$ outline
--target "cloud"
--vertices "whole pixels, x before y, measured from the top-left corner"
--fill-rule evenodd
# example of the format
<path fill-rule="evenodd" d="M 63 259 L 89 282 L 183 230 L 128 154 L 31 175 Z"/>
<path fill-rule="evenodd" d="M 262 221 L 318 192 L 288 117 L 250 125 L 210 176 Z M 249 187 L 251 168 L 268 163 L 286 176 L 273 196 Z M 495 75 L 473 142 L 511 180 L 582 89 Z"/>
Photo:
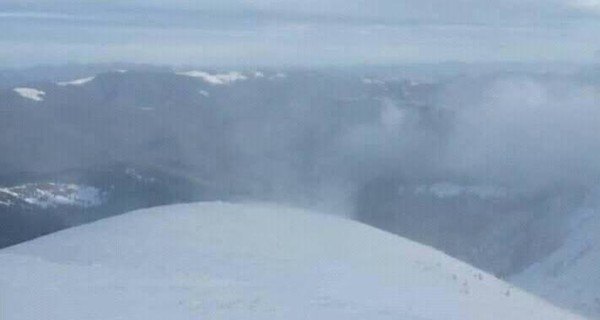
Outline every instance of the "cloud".
<path fill-rule="evenodd" d="M 571 6 L 582 11 L 596 14 L 600 14 L 600 1 L 598 0 L 576 0 L 571 3 Z"/>
<path fill-rule="evenodd" d="M 359 23 L 410 24 L 486 24 L 525 23 L 529 24 L 544 23 L 544 19 L 552 19 L 561 14 L 565 7 L 561 0 L 506 0 L 502 1 L 480 0 L 407 0 L 403 1 L 391 0 L 276 0 L 228 0 L 214 1 L 204 0 L 196 1 L 178 0 L 174 1 L 158 0 L 141 1 L 137 0 L 90 2 L 85 2 L 70 0 L 22 1 L 8 0 L 0 4 L 0 8 L 26 8 L 33 11 L 52 11 L 60 7 L 60 11 L 93 13 L 98 14 L 103 12 L 124 12 L 132 14 L 140 13 L 158 15 L 162 12 L 179 16 L 187 12 L 194 14 L 209 12 L 214 15 L 258 19 L 278 17 L 285 19 L 310 21 L 315 20 Z M 581 6 L 598 5 L 596 0 L 577 0 Z M 173 20 L 178 19 L 174 15 Z"/>
<path fill-rule="evenodd" d="M 157 42 L 173 51 L 166 56 L 190 57 L 186 60 L 173 60 L 166 63 L 189 63 L 206 57 L 201 51 L 212 51 L 211 46 L 220 47 L 228 43 L 232 51 L 244 43 L 250 46 L 248 51 L 263 53 L 262 59 L 250 54 L 249 64 L 276 62 L 289 64 L 368 63 L 424 62 L 454 60 L 466 61 L 529 60 L 567 60 L 571 61 L 592 60 L 596 49 L 591 46 L 600 26 L 589 21 L 584 25 L 574 13 L 578 9 L 563 0 L 510 0 L 500 1 L 478 0 L 405 0 L 330 0 L 326 1 L 308 0 L 227 0 L 217 1 L 115 0 L 87 2 L 68 0 L 7 0 L 0 3 L 0 27 L 14 30 L 3 37 L 4 42 L 30 43 L 38 45 L 39 51 L 30 58 L 36 60 L 49 60 L 46 56 L 55 56 L 45 44 L 72 43 L 76 52 L 79 45 L 93 43 L 105 53 L 104 46 L 113 46 L 113 53 L 121 50 L 114 45 L 126 42 L 149 51 L 154 50 Z M 237 64 L 248 56 L 241 50 L 227 64 Z M 98 54 L 85 55 L 81 58 L 93 62 L 107 58 Z M 192 54 L 176 54 L 201 45 L 202 49 L 194 58 Z M 164 55 L 155 52 L 154 62 L 164 63 Z M 14 58 L 4 56 L 4 61 L 21 59 L 22 53 L 14 52 Z M 130 59 L 130 55 L 124 55 L 122 59 Z M 161 37 L 149 37 L 153 33 Z"/>
<path fill-rule="evenodd" d="M 476 84 L 474 80 L 452 88 L 440 99 L 455 113 L 454 128 L 450 136 L 443 163 L 448 169 L 461 175 L 486 179 L 490 182 L 524 188 L 559 185 L 594 186 L 600 179 L 600 141 L 597 137 L 597 123 L 600 113 L 597 103 L 599 96 L 597 87 L 566 79 L 547 79 L 522 76 L 511 76 L 479 81 L 484 84 Z"/>
<path fill-rule="evenodd" d="M 49 12 L 0 12 L 0 18 L 5 18 L 28 19 L 78 19 L 78 17 L 76 16 L 65 14 Z"/>

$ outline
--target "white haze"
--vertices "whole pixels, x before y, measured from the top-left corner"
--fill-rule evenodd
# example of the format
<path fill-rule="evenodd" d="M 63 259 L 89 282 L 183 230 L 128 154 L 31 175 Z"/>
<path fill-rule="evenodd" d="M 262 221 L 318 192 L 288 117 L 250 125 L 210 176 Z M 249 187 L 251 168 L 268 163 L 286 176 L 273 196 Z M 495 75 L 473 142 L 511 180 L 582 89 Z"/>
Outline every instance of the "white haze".
<path fill-rule="evenodd" d="M 598 86 L 570 79 L 548 79 L 530 76 L 501 76 L 489 78 L 479 78 L 455 81 L 446 85 L 437 99 L 436 113 L 441 119 L 432 125 L 425 124 L 421 114 L 417 115 L 415 110 L 395 105 L 390 99 L 382 102 L 380 122 L 349 129 L 340 139 L 339 152 L 344 153 L 343 159 L 352 162 L 368 163 L 372 171 L 394 169 L 419 179 L 451 178 L 526 190 L 535 190 L 557 186 L 594 187 L 600 180 L 600 140 L 596 131 L 600 119 L 599 90 Z"/>
<path fill-rule="evenodd" d="M 447 149 L 442 162 L 453 172 L 512 186 L 539 187 L 563 184 L 589 186 L 599 183 L 600 174 L 600 140 L 597 129 L 600 118 L 599 91 L 597 86 L 562 80 L 556 81 L 522 77 L 510 77 L 486 81 L 484 85 L 473 88 L 474 82 L 455 86 L 442 99 L 455 114 L 455 125 L 450 135 Z M 470 97 L 460 100 L 465 93 Z"/>

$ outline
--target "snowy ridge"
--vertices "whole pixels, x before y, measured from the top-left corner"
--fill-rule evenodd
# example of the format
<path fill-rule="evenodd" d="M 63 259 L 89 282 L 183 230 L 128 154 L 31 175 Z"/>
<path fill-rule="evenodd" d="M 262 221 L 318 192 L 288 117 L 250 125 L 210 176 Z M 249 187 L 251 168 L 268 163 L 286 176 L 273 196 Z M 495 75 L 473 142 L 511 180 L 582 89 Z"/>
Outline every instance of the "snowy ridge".
<path fill-rule="evenodd" d="M 0 251 L 0 293 L 10 292 L 0 299 L 3 320 L 32 319 L 242 319 L 249 320 L 282 319 L 344 319 L 475 320 L 498 319 L 525 320 L 582 319 L 556 308 L 489 275 L 430 248 L 349 220 L 273 205 L 237 205 L 218 203 L 206 203 L 162 207 L 139 211 L 60 232 Z"/>
<path fill-rule="evenodd" d="M 208 83 L 214 85 L 228 85 L 234 83 L 238 81 L 247 80 L 248 77 L 239 72 L 232 71 L 232 72 L 225 73 L 211 74 L 207 72 L 201 71 L 188 71 L 186 72 L 177 72 L 176 74 L 195 78 L 199 78 Z"/>
<path fill-rule="evenodd" d="M 600 211 L 588 209 L 580 212 L 573 220 L 571 234 L 565 243 L 561 248 L 544 260 L 532 266 L 511 280 L 529 290 L 536 293 L 561 306 L 576 310 L 593 319 L 600 319 Z"/>
<path fill-rule="evenodd" d="M 61 82 L 57 82 L 57 85 L 62 86 L 80 86 L 92 81 L 95 79 L 95 76 L 91 76 L 93 77 L 88 77 L 74 80 L 70 81 Z"/>
<path fill-rule="evenodd" d="M 101 191 L 93 187 L 70 184 L 44 183 L 38 183 L 36 184 L 28 184 L 7 188 L 0 188 L 0 206 L 10 206 L 19 201 L 44 209 L 62 206 L 69 206 L 92 207 L 102 205 L 102 196 Z"/>
<path fill-rule="evenodd" d="M 190 77 L 194 78 L 198 78 L 209 84 L 214 85 L 228 85 L 232 84 L 236 82 L 247 80 L 251 78 L 258 79 L 262 79 L 267 77 L 265 73 L 261 71 L 256 71 L 244 74 L 244 73 L 233 71 L 222 73 L 216 73 L 212 74 L 208 72 L 203 71 L 199 71 L 193 70 L 194 71 L 176 72 L 177 75 Z M 279 72 L 273 74 L 268 77 L 269 80 L 283 79 L 287 77 L 287 75 L 283 73 Z"/>
<path fill-rule="evenodd" d="M 38 102 L 44 101 L 43 97 L 44 97 L 46 93 L 44 91 L 33 88 L 19 87 L 18 88 L 14 88 L 13 91 L 20 95 L 21 97 L 32 100 Z"/>

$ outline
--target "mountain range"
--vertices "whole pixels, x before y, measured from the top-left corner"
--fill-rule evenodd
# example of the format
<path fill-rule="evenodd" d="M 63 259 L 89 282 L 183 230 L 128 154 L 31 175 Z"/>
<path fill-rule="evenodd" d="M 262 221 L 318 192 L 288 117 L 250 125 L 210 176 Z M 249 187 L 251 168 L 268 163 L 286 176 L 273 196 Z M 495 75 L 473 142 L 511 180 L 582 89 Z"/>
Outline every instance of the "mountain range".
<path fill-rule="evenodd" d="M 594 318 L 600 317 L 597 260 L 597 213 L 592 172 L 586 164 L 595 162 L 584 157 L 582 178 L 578 176 L 579 154 L 567 153 L 569 161 L 559 166 L 573 176 L 559 175 L 555 167 L 544 168 L 545 162 L 534 158 L 531 170 L 541 176 L 521 181 L 520 164 L 502 152 L 495 153 L 485 125 L 481 126 L 480 109 L 463 113 L 474 101 L 492 100 L 492 107 L 514 101 L 535 107 L 545 91 L 566 90 L 569 96 L 579 96 L 580 90 L 564 89 L 583 83 L 585 90 L 597 90 L 596 79 L 588 77 L 497 74 L 485 76 L 419 79 L 367 71 L 345 72 L 338 70 L 251 70 L 229 71 L 131 66 L 127 65 L 45 71 L 43 76 L 0 72 L 0 180 L 0 247 L 6 247 L 63 229 L 138 209 L 183 202 L 208 201 L 269 201 L 336 213 L 433 247 L 537 294 L 556 304 Z M 477 167 L 477 152 L 483 150 L 485 160 L 498 166 Z M 514 118 L 508 116 L 508 122 L 494 128 L 506 135 Z M 484 145 L 478 144 L 479 130 L 483 130 Z M 470 163 L 475 169 L 459 167 L 461 163 Z M 508 170 L 498 173 L 493 170 L 504 165 Z M 460 152 L 451 151 L 455 143 L 461 146 Z M 563 151 L 552 149 L 544 157 Z M 511 140 L 507 148 L 517 149 Z M 490 115 L 502 118 L 502 113 Z"/>

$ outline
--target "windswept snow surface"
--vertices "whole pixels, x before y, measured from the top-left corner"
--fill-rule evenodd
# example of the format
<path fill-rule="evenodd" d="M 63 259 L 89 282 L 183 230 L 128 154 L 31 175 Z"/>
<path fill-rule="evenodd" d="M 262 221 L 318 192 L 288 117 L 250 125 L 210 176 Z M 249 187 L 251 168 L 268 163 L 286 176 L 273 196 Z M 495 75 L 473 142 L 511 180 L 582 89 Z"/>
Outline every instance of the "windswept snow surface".
<path fill-rule="evenodd" d="M 536 293 L 561 306 L 575 310 L 593 319 L 600 319 L 600 214 L 597 210 L 589 209 L 581 212 L 573 221 L 571 235 L 562 247 L 546 259 L 534 265 L 512 279 L 516 283 Z"/>
<path fill-rule="evenodd" d="M 525 320 L 582 319 L 556 308 L 489 275 L 430 248 L 349 220 L 273 205 L 204 203 L 146 209 L 57 233 L 0 251 L 0 320 L 38 319 L 145 319 L 235 319 L 254 320 L 277 319 L 309 319 L 478 320 L 495 319 Z"/>
<path fill-rule="evenodd" d="M 70 81 L 60 82 L 57 83 L 57 85 L 62 86 L 80 86 L 92 81 L 95 79 L 95 76 L 91 76 L 93 77 L 88 77 L 74 80 Z"/>
<path fill-rule="evenodd" d="M 43 98 L 46 93 L 43 91 L 37 89 L 31 88 L 21 87 L 17 87 L 19 88 L 15 88 L 12 90 L 21 96 L 21 97 L 32 100 L 38 102 L 43 101 Z"/>

